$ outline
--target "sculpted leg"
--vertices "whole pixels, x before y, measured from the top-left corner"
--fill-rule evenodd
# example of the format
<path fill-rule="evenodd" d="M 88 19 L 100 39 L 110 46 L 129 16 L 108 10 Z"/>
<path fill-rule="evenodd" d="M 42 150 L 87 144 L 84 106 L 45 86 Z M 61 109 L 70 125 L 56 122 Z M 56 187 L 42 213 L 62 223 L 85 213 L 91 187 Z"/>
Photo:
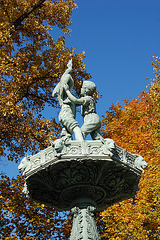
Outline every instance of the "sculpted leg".
<path fill-rule="evenodd" d="M 85 140 L 88 134 L 88 133 L 82 131 L 82 133 L 84 140 Z"/>
<path fill-rule="evenodd" d="M 75 135 L 75 139 L 81 141 L 85 140 L 84 139 L 82 135 L 81 129 L 77 126 L 73 129 L 73 131 Z"/>
<path fill-rule="evenodd" d="M 92 132 L 91 131 L 91 136 L 93 140 L 100 140 L 103 144 L 104 142 L 104 138 L 101 136 L 100 129 L 98 129 L 96 130 Z"/>

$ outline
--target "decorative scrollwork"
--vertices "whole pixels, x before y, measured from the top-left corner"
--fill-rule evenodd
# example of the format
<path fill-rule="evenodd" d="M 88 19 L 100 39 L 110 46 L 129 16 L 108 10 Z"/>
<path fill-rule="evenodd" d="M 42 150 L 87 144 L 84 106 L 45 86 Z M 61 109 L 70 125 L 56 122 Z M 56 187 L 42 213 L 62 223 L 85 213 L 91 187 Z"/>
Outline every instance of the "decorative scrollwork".
<path fill-rule="evenodd" d="M 99 233 L 98 233 L 96 224 L 95 219 L 95 207 L 89 205 L 88 207 L 78 208 L 80 207 L 73 207 L 71 211 L 73 215 L 73 223 L 70 240 L 84 240 L 82 239 L 89 240 L 99 240 L 101 239 Z"/>
<path fill-rule="evenodd" d="M 104 144 L 100 141 L 87 141 L 77 142 L 73 141 L 63 142 L 62 139 L 57 139 L 51 146 L 41 151 L 33 156 L 27 156 L 23 158 L 19 166 L 19 169 L 23 171 L 24 175 L 28 172 L 33 169 L 35 170 L 37 169 L 44 164 L 47 168 L 46 164 L 50 165 L 59 159 L 68 158 L 69 160 L 73 158 L 74 157 L 81 158 L 81 156 L 85 156 L 93 158 L 97 156 L 99 160 L 100 159 L 106 158 L 108 155 L 108 159 L 113 159 L 118 163 L 120 162 L 132 168 L 141 172 L 143 172 L 143 167 L 144 169 L 147 165 L 147 164 L 141 156 L 127 152 L 126 150 L 116 145 L 112 139 L 104 139 Z"/>
<path fill-rule="evenodd" d="M 96 203 L 99 210 L 100 210 L 118 201 L 121 201 L 136 194 L 137 186 L 141 175 L 126 166 L 119 164 L 112 160 L 103 160 L 93 161 L 93 158 L 87 159 L 84 156 L 84 160 L 83 158 L 70 161 L 62 160 L 58 160 L 54 162 L 46 168 L 33 173 L 27 177 L 27 188 L 28 194 L 33 199 L 37 201 L 37 198 L 41 198 L 41 202 L 48 204 L 54 207 L 59 210 L 62 209 L 68 210 L 70 206 L 75 200 L 83 197 L 92 199 Z M 55 202 L 54 198 L 58 199 Z"/>
<path fill-rule="evenodd" d="M 81 144 L 74 146 L 70 146 L 68 152 L 69 155 L 78 155 L 82 154 L 82 149 Z"/>
<path fill-rule="evenodd" d="M 94 154 L 98 155 L 100 152 L 101 151 L 99 147 L 97 146 L 93 146 L 89 144 L 88 143 L 86 151 L 88 155 L 89 153 L 89 155 L 91 154 L 95 155 Z"/>

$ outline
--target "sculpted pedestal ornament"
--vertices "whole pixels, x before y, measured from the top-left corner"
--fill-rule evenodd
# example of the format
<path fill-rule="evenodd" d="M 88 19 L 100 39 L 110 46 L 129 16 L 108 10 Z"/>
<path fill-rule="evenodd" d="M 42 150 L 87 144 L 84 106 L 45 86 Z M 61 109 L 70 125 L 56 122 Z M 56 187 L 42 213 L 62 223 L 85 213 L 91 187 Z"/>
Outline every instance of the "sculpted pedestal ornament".
<path fill-rule="evenodd" d="M 114 144 L 113 140 L 109 139 L 105 139 L 105 143 L 103 143 L 99 140 L 91 141 L 69 141 L 57 152 L 53 145 L 32 156 L 26 156 L 21 162 L 18 169 L 23 170 L 26 183 L 23 191 L 33 200 L 51 206 L 60 211 L 65 210 L 72 210 L 73 218 L 73 226 L 70 240 L 91 239 L 100 239 L 96 226 L 94 216 L 95 209 L 102 210 L 116 203 L 128 198 L 135 197 L 142 171 L 147 165 L 143 158 L 138 155 L 134 155 Z"/>
<path fill-rule="evenodd" d="M 116 145 L 112 139 L 103 139 L 100 133 L 100 129 L 101 123 L 99 117 L 96 112 L 95 102 L 93 96 L 97 86 L 92 81 L 84 81 L 81 92 L 82 97 L 78 99 L 71 93 L 74 83 L 70 74 L 72 69 L 72 61 L 69 61 L 67 70 L 63 74 L 59 83 L 54 90 L 52 95 L 55 96 L 57 93 L 61 110 L 59 115 L 59 119 L 63 127 L 60 139 L 55 140 L 49 147 L 32 156 L 27 155 L 22 160 L 18 168 L 24 172 L 25 181 L 24 192 L 33 200 L 51 206 L 60 211 L 67 210 L 71 210 L 73 217 L 73 225 L 70 240 L 99 240 L 100 236 L 97 230 L 95 219 L 95 210 L 103 210 L 108 207 L 123 200 L 134 197 L 138 188 L 138 184 L 142 173 L 147 164 L 141 156 L 130 153 Z M 76 109 L 76 105 L 82 105 L 82 115 L 84 123 L 81 128 L 75 119 Z M 84 140 L 89 133 L 93 140 L 89 141 Z M 76 140 L 72 140 L 73 132 Z"/>

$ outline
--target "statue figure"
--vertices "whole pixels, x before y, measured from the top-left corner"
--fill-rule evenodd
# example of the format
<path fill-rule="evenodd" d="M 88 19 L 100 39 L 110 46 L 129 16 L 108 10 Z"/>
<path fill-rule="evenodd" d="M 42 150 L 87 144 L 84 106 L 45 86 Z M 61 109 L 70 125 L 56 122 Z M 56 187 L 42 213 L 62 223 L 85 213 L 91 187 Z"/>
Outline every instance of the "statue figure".
<path fill-rule="evenodd" d="M 50 141 L 51 145 L 54 149 L 55 151 L 55 155 L 56 157 L 60 157 L 66 153 L 66 150 L 65 143 L 71 140 L 72 140 L 72 138 L 71 134 L 68 133 L 65 128 L 62 128 L 62 131 L 59 139 L 56 139 L 54 142 Z"/>
<path fill-rule="evenodd" d="M 58 138 L 60 139 L 56 139 L 52 144 L 52 148 L 53 146 L 55 151 L 55 156 L 60 158 L 65 152 L 65 143 L 63 138 Z"/>
<path fill-rule="evenodd" d="M 142 156 L 136 154 L 132 154 L 136 156 L 134 164 L 136 168 L 137 167 L 139 169 L 144 173 L 143 167 L 144 168 L 145 168 L 149 165 L 147 163 Z"/>
<path fill-rule="evenodd" d="M 96 112 L 95 99 L 94 101 L 93 94 L 94 94 L 96 90 L 96 86 L 93 82 L 89 81 L 84 81 L 81 90 L 81 95 L 82 97 L 78 99 L 74 96 L 72 94 L 68 85 L 66 84 L 64 84 L 64 88 L 66 93 L 68 97 L 74 104 L 78 105 L 82 105 L 81 112 L 82 117 L 83 115 L 83 119 L 84 123 L 81 128 L 82 134 L 85 140 L 88 134 L 91 134 L 92 139 L 95 140 L 102 140 L 100 141 L 104 142 L 104 140 L 100 133 L 101 122 L 99 117 L 97 113 Z"/>
<path fill-rule="evenodd" d="M 18 165 L 18 169 L 24 172 L 29 171 L 31 167 L 30 155 L 29 157 L 27 153 L 26 155 L 22 160 L 19 166 Z"/>
<path fill-rule="evenodd" d="M 61 124 L 65 127 L 66 131 L 70 133 L 72 136 L 73 132 L 75 135 L 75 139 L 80 141 L 84 141 L 81 130 L 78 123 L 75 119 L 76 112 L 76 108 L 75 103 L 70 100 L 67 95 L 64 89 L 64 85 L 65 83 L 68 87 L 70 91 L 71 91 L 74 85 L 74 82 L 70 74 L 70 73 L 72 70 L 72 60 L 70 60 L 67 65 L 68 68 L 67 69 L 62 76 L 59 83 L 57 85 L 53 91 L 52 95 L 53 97 L 57 94 L 58 95 L 58 99 L 61 109 L 60 113 L 59 114 L 59 120 Z"/>
<path fill-rule="evenodd" d="M 102 148 L 103 154 L 104 154 L 108 155 L 112 157 L 113 156 L 113 152 L 115 148 L 115 144 L 114 140 L 107 138 L 105 139 L 104 140 L 104 145 L 103 143 Z"/>

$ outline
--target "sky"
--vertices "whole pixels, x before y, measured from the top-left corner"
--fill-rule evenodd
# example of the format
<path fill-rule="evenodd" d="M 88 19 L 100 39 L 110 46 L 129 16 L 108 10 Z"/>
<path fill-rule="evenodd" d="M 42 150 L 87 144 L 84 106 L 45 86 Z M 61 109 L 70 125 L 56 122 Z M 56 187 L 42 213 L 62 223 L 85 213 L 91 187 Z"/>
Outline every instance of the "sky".
<path fill-rule="evenodd" d="M 78 9 L 73 12 L 72 19 L 73 20 L 71 37 L 67 39 L 67 45 L 75 47 L 76 52 L 86 51 L 86 57 L 85 62 L 87 71 L 92 75 L 92 80 L 96 83 L 98 91 L 102 94 L 102 99 L 98 102 L 97 109 L 100 116 L 105 114 L 105 112 L 111 105 L 112 103 L 116 104 L 117 100 L 123 105 L 124 100 L 130 100 L 133 98 L 138 98 L 139 94 L 143 91 L 150 81 L 146 80 L 146 77 L 151 78 L 153 77 L 153 73 L 151 61 L 153 55 L 160 55 L 160 0 L 104 0 L 77 0 Z"/>
<path fill-rule="evenodd" d="M 138 98 L 139 94 L 143 91 L 150 82 L 147 78 L 151 79 L 153 77 L 152 58 L 153 55 L 160 56 L 160 0 L 78 0 L 75 1 L 79 7 L 72 13 L 71 37 L 66 37 L 66 47 L 74 47 L 77 54 L 85 50 L 86 56 L 84 60 L 87 72 L 91 74 L 92 78 L 97 87 L 97 89 L 102 96 L 97 105 L 97 112 L 102 120 L 102 117 L 112 104 L 116 104 L 117 100 L 123 107 L 124 103 L 124 100 L 130 100 L 133 98 Z M 17 164 L 11 163 L 5 163 L 1 167 L 10 177 L 15 176 L 19 173 L 17 168 Z M 53 38 L 54 36 L 62 35 L 61 31 L 53 30 Z M 51 111 L 47 110 L 44 114 L 48 116 Z M 77 121 L 81 122 L 79 114 Z"/>

